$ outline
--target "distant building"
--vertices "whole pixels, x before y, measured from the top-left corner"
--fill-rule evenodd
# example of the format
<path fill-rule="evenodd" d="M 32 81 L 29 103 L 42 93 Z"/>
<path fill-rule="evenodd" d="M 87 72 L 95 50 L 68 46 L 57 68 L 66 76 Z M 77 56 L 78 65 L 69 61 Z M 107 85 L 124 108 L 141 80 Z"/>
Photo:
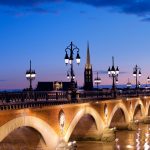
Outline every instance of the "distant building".
<path fill-rule="evenodd" d="M 56 91 L 60 90 L 67 91 L 68 90 L 70 86 L 70 82 L 63 82 L 55 81 L 53 82 L 38 82 L 37 86 L 36 91 L 49 91 L 58 90 Z"/>
<path fill-rule="evenodd" d="M 90 53 L 89 48 L 89 44 L 88 42 L 87 49 L 87 55 L 85 67 L 84 76 L 84 90 L 93 90 L 93 78 L 92 65 L 90 63 Z"/>

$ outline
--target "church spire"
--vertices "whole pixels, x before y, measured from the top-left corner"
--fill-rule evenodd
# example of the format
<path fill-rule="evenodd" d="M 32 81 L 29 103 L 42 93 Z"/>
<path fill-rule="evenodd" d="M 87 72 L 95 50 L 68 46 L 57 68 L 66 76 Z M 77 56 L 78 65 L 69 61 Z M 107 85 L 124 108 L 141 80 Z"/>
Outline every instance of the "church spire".
<path fill-rule="evenodd" d="M 87 53 L 86 64 L 86 68 L 90 69 L 91 68 L 90 59 L 90 55 L 89 42 L 87 44 Z"/>
<path fill-rule="evenodd" d="M 87 55 L 85 68 L 84 75 L 84 90 L 92 90 L 93 88 L 93 77 L 92 66 L 90 62 L 90 55 L 89 42 L 87 42 Z"/>
<path fill-rule="evenodd" d="M 86 63 L 89 67 L 90 63 L 90 56 L 89 45 L 89 41 L 87 44 L 87 58 Z"/>

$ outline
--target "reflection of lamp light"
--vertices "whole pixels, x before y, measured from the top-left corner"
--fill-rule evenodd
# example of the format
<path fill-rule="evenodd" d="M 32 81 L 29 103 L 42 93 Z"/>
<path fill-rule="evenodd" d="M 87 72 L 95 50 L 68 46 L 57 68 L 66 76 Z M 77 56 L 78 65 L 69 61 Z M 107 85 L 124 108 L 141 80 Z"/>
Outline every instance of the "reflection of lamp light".
<path fill-rule="evenodd" d="M 104 107 L 104 113 L 106 118 L 107 118 L 108 112 L 107 104 L 105 104 Z"/>
<path fill-rule="evenodd" d="M 62 134 L 63 134 L 63 131 L 65 123 L 65 115 L 62 109 L 61 109 L 59 113 L 59 123 Z"/>
<path fill-rule="evenodd" d="M 63 114 L 61 114 L 60 119 L 60 125 L 62 129 L 64 126 L 64 119 L 65 119 Z"/>

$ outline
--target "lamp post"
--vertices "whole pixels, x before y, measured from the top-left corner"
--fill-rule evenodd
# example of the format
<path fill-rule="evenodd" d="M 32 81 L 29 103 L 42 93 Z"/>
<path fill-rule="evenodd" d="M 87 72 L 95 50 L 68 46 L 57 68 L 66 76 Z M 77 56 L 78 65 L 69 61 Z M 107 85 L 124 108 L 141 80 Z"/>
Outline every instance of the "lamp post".
<path fill-rule="evenodd" d="M 126 85 L 129 90 L 132 85 L 128 77 L 128 81 Z"/>
<path fill-rule="evenodd" d="M 95 79 L 94 78 L 94 82 L 97 86 L 97 98 L 98 96 L 98 86 L 101 82 L 101 78 L 98 77 L 98 73 L 100 72 L 96 71 L 96 75 L 97 75 Z"/>
<path fill-rule="evenodd" d="M 136 88 L 135 86 L 136 92 L 137 97 L 138 95 L 138 90 L 140 86 L 140 82 L 138 81 L 138 77 L 141 77 L 141 68 L 140 67 L 136 65 L 133 69 L 133 76 L 135 77 L 136 81 Z"/>
<path fill-rule="evenodd" d="M 108 70 L 108 74 L 111 79 L 112 77 L 112 82 L 113 80 L 112 85 L 113 97 L 116 98 L 116 82 L 118 82 L 119 69 L 118 66 L 115 68 L 114 63 L 114 57 L 112 57 L 112 67 L 109 67 Z"/>
<path fill-rule="evenodd" d="M 127 87 L 127 93 L 130 94 L 130 89 L 132 85 L 128 77 L 128 81 L 126 85 Z"/>
<path fill-rule="evenodd" d="M 29 80 L 29 90 L 32 90 L 32 81 L 35 79 L 36 75 L 35 70 L 32 70 L 31 65 L 31 59 L 30 61 L 30 69 L 26 71 L 26 79 Z"/>
<path fill-rule="evenodd" d="M 76 96 L 75 81 L 74 82 L 75 76 L 73 68 L 73 62 L 74 58 L 73 55 L 75 50 L 77 51 L 76 60 L 76 61 L 79 66 L 80 62 L 79 48 L 76 46 L 71 42 L 69 46 L 67 46 L 67 48 L 65 50 L 66 54 L 65 55 L 65 59 L 64 57 L 66 66 L 69 62 L 70 66 L 70 68 L 67 73 L 67 78 L 70 79 L 70 87 L 71 93 L 72 91 L 71 98 L 73 98 L 73 100 Z M 68 52 L 69 50 L 69 54 L 68 56 Z"/>
<path fill-rule="evenodd" d="M 146 85 L 145 87 L 147 93 L 149 90 L 150 77 L 148 75 Z"/>
<path fill-rule="evenodd" d="M 150 77 L 148 75 L 147 79 L 148 85 L 150 82 Z"/>

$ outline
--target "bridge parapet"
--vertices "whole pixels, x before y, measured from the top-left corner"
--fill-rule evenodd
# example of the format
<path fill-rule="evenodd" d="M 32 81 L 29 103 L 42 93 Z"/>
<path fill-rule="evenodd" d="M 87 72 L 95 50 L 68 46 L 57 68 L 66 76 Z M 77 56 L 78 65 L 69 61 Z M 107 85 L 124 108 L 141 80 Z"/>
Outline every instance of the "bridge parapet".
<path fill-rule="evenodd" d="M 110 90 L 108 91 L 99 91 L 97 95 L 97 91 L 79 91 L 77 100 L 75 101 L 68 100 L 67 92 L 62 91 L 46 92 L 48 91 L 42 92 L 35 92 L 37 91 L 29 92 L 15 92 L 17 93 L 6 92 L 0 93 L 0 110 L 15 109 L 29 108 L 36 107 L 40 107 L 54 105 L 59 105 L 73 103 L 83 103 L 100 101 L 109 100 L 116 100 L 114 99 L 113 99 L 111 91 Z M 145 101 L 145 98 L 148 97 L 149 93 L 147 93 L 147 97 L 145 93 L 140 93 L 139 97 L 136 97 L 135 93 L 132 90 L 132 94 L 124 94 L 126 93 L 119 94 L 118 92 L 118 96 L 117 99 L 122 99 L 124 104 L 125 102 L 131 99 L 134 99 L 139 98 L 143 101 Z M 147 102 L 148 104 L 150 103 L 148 102 Z"/>

